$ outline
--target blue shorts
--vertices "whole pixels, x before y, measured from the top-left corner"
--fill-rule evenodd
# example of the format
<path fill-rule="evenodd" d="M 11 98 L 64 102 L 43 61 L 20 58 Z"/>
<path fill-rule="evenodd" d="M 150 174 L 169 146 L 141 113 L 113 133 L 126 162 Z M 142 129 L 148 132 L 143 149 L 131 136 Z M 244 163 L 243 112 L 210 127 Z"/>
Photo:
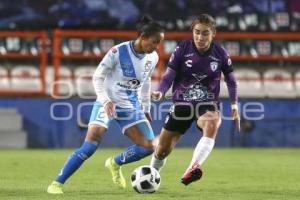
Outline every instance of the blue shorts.
<path fill-rule="evenodd" d="M 151 126 L 150 125 L 148 120 L 147 120 L 143 110 L 139 109 L 135 109 L 125 108 L 116 107 L 116 111 L 117 117 L 113 119 L 109 119 L 106 113 L 105 112 L 104 108 L 99 102 L 95 102 L 93 108 L 90 118 L 89 125 L 96 124 L 94 125 L 99 125 L 107 129 L 108 129 L 109 125 L 112 120 L 116 120 L 121 129 L 123 134 L 124 134 L 126 129 L 128 128 L 136 125 L 141 131 L 146 139 L 151 140 L 155 139 L 154 138 L 154 134 Z"/>

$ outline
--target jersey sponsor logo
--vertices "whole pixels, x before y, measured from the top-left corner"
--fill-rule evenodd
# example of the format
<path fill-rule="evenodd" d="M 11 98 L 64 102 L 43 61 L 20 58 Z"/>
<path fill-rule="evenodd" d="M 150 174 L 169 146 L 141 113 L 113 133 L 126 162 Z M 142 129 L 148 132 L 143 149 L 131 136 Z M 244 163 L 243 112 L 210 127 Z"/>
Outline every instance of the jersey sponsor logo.
<path fill-rule="evenodd" d="M 135 90 L 139 88 L 140 86 L 141 88 L 141 82 L 137 79 L 131 79 L 131 80 L 120 82 L 117 83 L 117 85 L 123 88 L 130 90 Z"/>
<path fill-rule="evenodd" d="M 215 61 L 219 61 L 221 60 L 215 57 L 210 55 L 209 58 L 210 58 Z"/>
<path fill-rule="evenodd" d="M 183 93 L 183 99 L 186 101 L 200 101 L 207 100 L 207 93 L 208 95 L 207 87 L 205 87 L 200 84 L 193 84 L 195 85 L 190 85 L 188 89 Z"/>
<path fill-rule="evenodd" d="M 190 59 L 185 62 L 185 63 L 187 67 L 192 67 L 192 59 L 191 61 Z"/>
<path fill-rule="evenodd" d="M 210 65 L 210 67 L 212 71 L 216 71 L 218 67 L 218 62 L 211 62 Z"/>
<path fill-rule="evenodd" d="M 195 79 L 199 80 L 197 81 L 199 82 L 203 79 L 207 77 L 207 75 L 200 75 L 193 73 L 192 75 Z"/>
<path fill-rule="evenodd" d="M 194 53 L 190 53 L 183 56 L 187 58 L 187 57 L 191 57 L 195 54 Z"/>

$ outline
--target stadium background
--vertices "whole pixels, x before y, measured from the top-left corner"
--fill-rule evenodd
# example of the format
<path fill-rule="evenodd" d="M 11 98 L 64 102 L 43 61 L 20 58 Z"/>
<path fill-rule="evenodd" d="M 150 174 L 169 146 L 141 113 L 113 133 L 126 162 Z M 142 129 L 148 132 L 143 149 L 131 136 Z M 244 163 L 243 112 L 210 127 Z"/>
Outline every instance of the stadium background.
<path fill-rule="evenodd" d="M 91 80 L 91 75 L 105 53 L 113 45 L 135 37 L 135 27 L 138 20 L 143 14 L 147 13 L 167 27 L 166 38 L 159 50 L 160 60 L 153 78 L 153 86 L 157 85 L 171 52 L 181 40 L 191 37 L 189 25 L 193 16 L 199 13 L 209 13 L 215 17 L 218 31 L 217 39 L 231 54 L 239 85 L 242 120 L 242 134 L 236 134 L 232 120 L 224 119 L 216 143 L 216 147 L 203 167 L 205 174 L 202 180 L 185 188 L 179 183 L 180 177 L 186 168 L 192 154 L 192 148 L 200 137 L 199 131 L 193 126 L 186 134 L 177 146 L 187 148 L 176 148 L 169 158 L 166 166 L 161 173 L 162 183 L 159 191 L 151 195 L 138 195 L 129 186 L 124 192 L 114 188 L 110 176 L 103 166 L 106 158 L 116 154 L 130 143 L 120 132 L 115 123 L 106 135 L 98 151 L 68 182 L 65 187 L 65 195 L 54 199 L 106 199 L 113 200 L 126 199 L 203 199 L 207 200 L 224 199 L 270 199 L 275 200 L 290 199 L 299 199 L 300 162 L 299 157 L 300 135 L 300 6 L 299 0 L 151 0 L 0 0 L 0 159 L 0 199 L 53 199 L 53 196 L 46 194 L 46 188 L 56 175 L 68 156 L 76 148 L 80 146 L 84 138 L 94 96 Z M 224 118 L 228 118 L 230 111 L 225 84 L 222 82 L 221 99 Z M 158 134 L 167 111 L 167 105 L 163 113 L 152 112 L 156 120 L 152 123 L 155 133 Z M 133 169 L 150 161 L 150 157 L 124 167 L 123 172 L 128 180 Z M 153 104 L 153 110 L 167 102 Z"/>
<path fill-rule="evenodd" d="M 163 24 L 167 29 L 166 38 L 159 50 L 160 60 L 153 78 L 153 89 L 157 85 L 171 53 L 179 41 L 191 37 L 189 25 L 194 14 L 206 12 L 214 16 L 217 23 L 217 39 L 231 54 L 239 84 L 242 118 L 242 134 L 234 134 L 234 127 L 232 121 L 227 119 L 223 121 L 216 144 L 221 147 L 293 147 L 300 146 L 300 108 L 299 104 L 300 92 L 300 6 L 298 1 L 291 0 L 235 1 L 204 1 L 183 0 L 158 2 L 154 0 L 121 0 L 109 1 L 103 0 L 45 1 L 41 4 L 36 1 L 24 0 L 20 1 L 4 0 L 0 2 L 0 55 L 1 59 L 0 64 L 0 120 L 0 148 L 66 148 L 79 146 L 84 138 L 92 104 L 95 98 L 91 80 L 91 75 L 105 53 L 111 46 L 135 37 L 134 29 L 139 18 L 146 13 Z M 103 142 L 102 147 L 125 147 L 130 142 L 121 135 L 118 127 L 114 124 Z M 191 146 L 195 144 L 200 135 L 193 126 L 177 146 Z M 227 90 L 223 81 L 221 89 L 221 94 L 224 111 L 224 116 L 230 116 Z M 158 134 L 164 119 L 165 111 L 160 118 L 153 122 L 154 132 Z"/>

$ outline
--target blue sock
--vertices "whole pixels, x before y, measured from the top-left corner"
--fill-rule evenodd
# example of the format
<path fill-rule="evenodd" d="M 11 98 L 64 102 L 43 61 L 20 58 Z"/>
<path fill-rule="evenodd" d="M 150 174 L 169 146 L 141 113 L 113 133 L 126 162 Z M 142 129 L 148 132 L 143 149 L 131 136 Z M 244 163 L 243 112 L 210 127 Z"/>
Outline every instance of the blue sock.
<path fill-rule="evenodd" d="M 60 183 L 65 183 L 66 180 L 81 166 L 83 162 L 87 159 L 96 151 L 98 144 L 99 143 L 96 143 L 84 142 L 82 146 L 73 153 L 66 162 L 59 175 L 57 176 L 56 181 Z"/>
<path fill-rule="evenodd" d="M 119 165 L 121 165 L 137 161 L 153 153 L 153 150 L 146 149 L 136 144 L 129 147 L 119 155 L 114 158 L 116 163 Z"/>

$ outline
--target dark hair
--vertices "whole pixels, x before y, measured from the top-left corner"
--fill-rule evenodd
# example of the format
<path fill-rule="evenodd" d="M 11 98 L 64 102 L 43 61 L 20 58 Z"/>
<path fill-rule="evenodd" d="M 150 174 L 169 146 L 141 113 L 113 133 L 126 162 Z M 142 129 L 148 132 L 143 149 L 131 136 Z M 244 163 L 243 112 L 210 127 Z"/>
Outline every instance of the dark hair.
<path fill-rule="evenodd" d="M 216 29 L 216 23 L 214 19 L 211 15 L 205 14 L 200 14 L 199 16 L 195 17 L 193 21 L 192 20 L 191 28 L 193 31 L 194 26 L 199 23 L 208 25 L 211 29 L 215 31 Z"/>
<path fill-rule="evenodd" d="M 164 32 L 164 28 L 159 23 L 155 21 L 148 15 L 144 15 L 141 19 L 137 27 L 138 35 L 139 36 L 143 36 L 148 37 L 156 33 Z"/>

